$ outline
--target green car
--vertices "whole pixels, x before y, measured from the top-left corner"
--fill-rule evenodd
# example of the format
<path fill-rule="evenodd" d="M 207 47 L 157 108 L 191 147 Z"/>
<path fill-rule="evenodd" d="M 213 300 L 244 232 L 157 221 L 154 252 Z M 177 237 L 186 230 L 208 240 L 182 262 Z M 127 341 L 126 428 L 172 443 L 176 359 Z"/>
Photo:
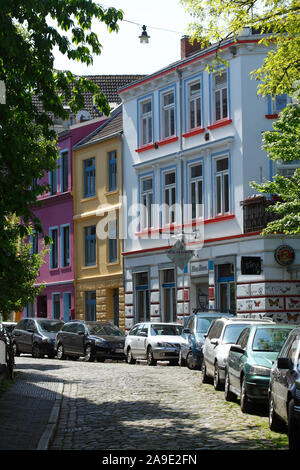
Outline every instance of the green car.
<path fill-rule="evenodd" d="M 228 357 L 225 374 L 225 399 L 230 402 L 239 396 L 240 400 L 241 410 L 245 413 L 250 411 L 253 402 L 268 402 L 268 390 L 270 378 L 270 373 L 273 362 L 275 361 L 282 346 L 290 332 L 296 325 L 268 323 L 248 325 L 241 333 L 235 345 L 232 344 Z"/>

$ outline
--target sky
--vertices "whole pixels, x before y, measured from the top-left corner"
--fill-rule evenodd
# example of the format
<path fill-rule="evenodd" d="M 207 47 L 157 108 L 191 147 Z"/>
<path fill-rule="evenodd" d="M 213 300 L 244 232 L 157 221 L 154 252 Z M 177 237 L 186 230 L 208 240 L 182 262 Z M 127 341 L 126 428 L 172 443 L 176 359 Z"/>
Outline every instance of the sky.
<path fill-rule="evenodd" d="M 69 70 L 75 74 L 81 75 L 150 74 L 180 59 L 180 38 L 187 33 L 187 28 L 191 18 L 185 11 L 179 0 L 105 0 L 99 4 L 107 7 L 111 6 L 123 10 L 125 21 L 119 22 L 120 28 L 118 32 L 109 33 L 104 25 L 99 22 L 93 24 L 93 31 L 96 32 L 103 47 L 101 56 L 95 56 L 93 65 L 89 66 L 73 61 L 68 61 L 56 50 L 54 51 L 55 59 L 55 68 L 61 70 Z M 148 44 L 141 44 L 139 38 L 142 32 L 142 25 L 147 25 L 147 32 L 150 37 Z M 172 30 L 173 32 L 164 30 Z"/>

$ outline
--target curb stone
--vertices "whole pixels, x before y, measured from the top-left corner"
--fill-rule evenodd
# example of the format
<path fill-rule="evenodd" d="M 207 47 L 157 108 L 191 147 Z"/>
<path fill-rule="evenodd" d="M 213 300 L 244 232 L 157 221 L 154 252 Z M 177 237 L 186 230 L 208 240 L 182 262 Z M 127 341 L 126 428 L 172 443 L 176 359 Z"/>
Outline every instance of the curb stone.
<path fill-rule="evenodd" d="M 60 410 L 63 396 L 64 383 L 62 382 L 58 384 L 58 388 L 56 394 L 55 401 L 47 424 L 45 430 L 42 435 L 37 446 L 36 450 L 48 450 L 49 447 L 52 440 L 58 424 L 58 419 L 60 414 Z"/>

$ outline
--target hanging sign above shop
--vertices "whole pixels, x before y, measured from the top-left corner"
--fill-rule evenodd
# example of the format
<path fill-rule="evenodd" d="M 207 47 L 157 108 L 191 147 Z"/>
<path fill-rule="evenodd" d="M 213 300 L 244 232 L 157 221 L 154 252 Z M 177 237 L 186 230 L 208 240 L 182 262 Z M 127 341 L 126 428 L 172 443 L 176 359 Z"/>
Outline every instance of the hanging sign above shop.
<path fill-rule="evenodd" d="M 275 251 L 274 255 L 276 262 L 282 266 L 288 266 L 293 263 L 295 257 L 295 253 L 293 248 L 291 246 L 285 245 L 280 245 Z"/>
<path fill-rule="evenodd" d="M 182 270 L 184 270 L 185 266 L 187 265 L 189 261 L 194 255 L 194 251 L 186 249 L 184 242 L 181 240 L 177 240 L 173 247 L 171 248 L 167 251 L 167 255 L 174 263 L 177 266 Z"/>

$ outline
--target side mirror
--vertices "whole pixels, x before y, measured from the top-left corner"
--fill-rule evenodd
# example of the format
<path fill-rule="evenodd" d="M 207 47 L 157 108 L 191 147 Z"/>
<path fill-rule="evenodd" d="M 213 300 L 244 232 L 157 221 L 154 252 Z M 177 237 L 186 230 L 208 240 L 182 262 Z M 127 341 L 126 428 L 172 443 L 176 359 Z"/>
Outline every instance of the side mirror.
<path fill-rule="evenodd" d="M 190 334 L 191 332 L 192 331 L 188 328 L 184 328 L 183 331 L 184 334 Z"/>
<path fill-rule="evenodd" d="M 28 329 L 27 331 L 30 333 L 35 333 L 34 329 Z"/>
<path fill-rule="evenodd" d="M 79 330 L 78 335 L 83 336 L 85 335 L 85 332 L 84 331 L 80 331 Z"/>
<path fill-rule="evenodd" d="M 211 344 L 217 346 L 218 344 L 218 340 L 214 338 L 212 339 L 211 340 Z"/>
<path fill-rule="evenodd" d="M 282 369 L 293 370 L 293 364 L 291 359 L 289 358 L 277 358 L 277 365 L 278 369 Z"/>
<path fill-rule="evenodd" d="M 139 336 L 143 337 L 147 337 L 147 333 L 145 332 L 141 332 L 140 331 Z"/>
<path fill-rule="evenodd" d="M 241 346 L 237 345 L 232 345 L 230 349 L 230 351 L 236 352 L 237 353 L 244 354 L 245 352 L 245 351 Z"/>

